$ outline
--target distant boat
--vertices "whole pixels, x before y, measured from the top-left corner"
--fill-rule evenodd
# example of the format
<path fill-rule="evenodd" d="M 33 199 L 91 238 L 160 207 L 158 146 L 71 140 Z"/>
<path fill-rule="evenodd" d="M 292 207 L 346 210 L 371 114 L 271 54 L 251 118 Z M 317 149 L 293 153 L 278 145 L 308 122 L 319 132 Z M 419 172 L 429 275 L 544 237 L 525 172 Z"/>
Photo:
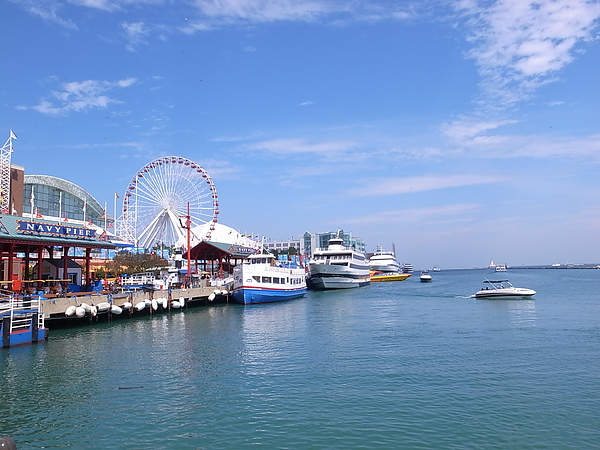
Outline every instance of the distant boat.
<path fill-rule="evenodd" d="M 369 271 L 369 265 L 366 260 L 366 255 L 362 252 L 355 249 L 344 246 L 343 239 L 338 236 L 329 240 L 327 248 L 315 249 L 313 256 L 309 265 L 310 277 L 308 281 L 309 287 L 316 290 L 341 289 L 361 287 L 370 284 Z"/>
<path fill-rule="evenodd" d="M 411 274 L 386 272 L 374 271 L 370 271 L 370 282 L 382 282 L 399 281 L 403 281 L 411 277 Z"/>
<path fill-rule="evenodd" d="M 492 281 L 486 279 L 484 282 L 484 287 L 472 296 L 476 298 L 488 298 L 511 297 L 530 297 L 536 294 L 536 291 L 525 288 L 519 288 L 515 287 L 506 279 L 502 280 Z"/>
<path fill-rule="evenodd" d="M 441 271 L 440 267 L 436 265 L 437 266 L 434 266 L 432 270 L 435 272 L 437 272 Z"/>
<path fill-rule="evenodd" d="M 256 254 L 250 256 L 241 264 L 236 265 L 233 273 L 234 281 L 232 295 L 234 302 L 246 305 L 251 304 L 267 303 L 285 301 L 304 296 L 307 290 L 305 269 L 293 263 L 277 261 L 272 254 Z"/>
<path fill-rule="evenodd" d="M 430 282 L 432 281 L 432 277 L 429 272 L 428 270 L 423 270 L 422 272 L 421 270 L 420 281 L 423 282 Z"/>
<path fill-rule="evenodd" d="M 498 272 L 507 272 L 507 268 L 508 268 L 506 264 L 502 265 L 496 265 L 495 267 L 495 271 Z"/>
<path fill-rule="evenodd" d="M 402 267 L 402 272 L 405 273 L 413 273 L 414 269 L 413 265 L 410 263 L 404 263 Z"/>

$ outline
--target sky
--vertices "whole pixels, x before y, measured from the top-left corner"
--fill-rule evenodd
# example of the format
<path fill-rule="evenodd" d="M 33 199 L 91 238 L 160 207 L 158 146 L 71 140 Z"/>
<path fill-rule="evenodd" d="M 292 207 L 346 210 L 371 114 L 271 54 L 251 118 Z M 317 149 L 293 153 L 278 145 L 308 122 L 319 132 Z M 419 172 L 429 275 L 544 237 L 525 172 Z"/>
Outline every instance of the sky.
<path fill-rule="evenodd" d="M 114 193 L 122 196 L 140 168 L 161 156 L 180 156 L 198 163 L 213 179 L 219 196 L 220 222 L 242 232 L 282 241 L 309 232 L 344 230 L 365 240 L 368 251 L 396 248 L 398 259 L 420 268 L 484 267 L 491 261 L 513 265 L 581 263 L 600 263 L 600 2 L 580 0 L 416 0 L 0 0 L 2 23 L 0 91 L 0 141 L 15 133 L 12 162 L 25 167 L 25 174 L 49 175 L 69 180 L 90 193 L 113 214 Z"/>

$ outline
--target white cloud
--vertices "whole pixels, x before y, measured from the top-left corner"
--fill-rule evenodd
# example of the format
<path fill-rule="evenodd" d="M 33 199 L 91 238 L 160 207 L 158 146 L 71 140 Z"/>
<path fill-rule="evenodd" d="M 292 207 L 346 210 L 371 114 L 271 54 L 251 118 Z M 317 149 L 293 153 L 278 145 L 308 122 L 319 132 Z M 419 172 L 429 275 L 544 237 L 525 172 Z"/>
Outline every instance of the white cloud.
<path fill-rule="evenodd" d="M 352 196 L 375 196 L 404 194 L 466 186 L 503 182 L 507 181 L 506 177 L 494 175 L 458 174 L 460 175 L 429 175 L 410 177 L 392 177 L 384 178 L 382 177 L 370 180 L 360 179 L 361 186 L 357 188 L 348 190 L 345 193 Z"/>
<path fill-rule="evenodd" d="M 77 26 L 70 20 L 63 19 L 58 13 L 62 5 L 58 2 L 50 1 L 22 0 L 10 0 L 14 3 L 21 7 L 29 13 L 42 19 L 48 22 L 57 24 L 68 29 L 77 30 Z"/>
<path fill-rule="evenodd" d="M 299 154 L 311 154 L 323 156 L 328 155 L 336 155 L 350 151 L 358 146 L 357 142 L 349 141 L 330 141 L 310 144 L 300 139 L 277 139 L 274 140 L 259 142 L 248 146 L 249 149 L 263 151 L 272 154 L 282 155 Z"/>
<path fill-rule="evenodd" d="M 477 64 L 483 79 L 482 86 L 495 102 L 505 106 L 524 99 L 529 94 L 540 86 L 555 79 L 556 73 L 573 60 L 577 44 L 584 41 L 593 39 L 597 21 L 600 17 L 600 5 L 596 1 L 576 0 L 539 0 L 534 2 L 518 0 L 499 0 L 482 6 L 478 1 L 462 1 L 456 3 L 456 8 L 469 19 L 467 23 L 471 34 L 469 38 L 475 45 L 470 54 Z"/>
<path fill-rule="evenodd" d="M 113 103 L 120 103 L 120 101 L 108 96 L 107 93 L 116 88 L 124 88 L 129 87 L 137 81 L 135 78 L 128 78 L 113 82 L 94 80 L 89 80 L 63 83 L 60 90 L 52 91 L 49 98 L 42 99 L 38 105 L 29 108 L 44 114 L 53 115 L 57 115 L 66 114 L 70 112 L 80 112 L 97 108 L 106 108 Z"/>
<path fill-rule="evenodd" d="M 133 51 L 137 45 L 145 42 L 145 40 L 150 33 L 149 27 L 143 22 L 134 22 L 130 23 L 124 22 L 120 24 L 122 29 L 125 34 L 127 42 L 127 50 Z"/>
<path fill-rule="evenodd" d="M 241 20 L 255 22 L 294 21 L 311 21 L 318 15 L 329 12 L 327 2 L 317 1 L 280 0 L 276 1 L 268 0 L 196 0 L 195 5 L 202 15 L 215 18 L 237 20 Z"/>
<path fill-rule="evenodd" d="M 422 225 L 430 221 L 434 220 L 438 223 L 443 222 L 458 221 L 462 222 L 469 220 L 467 214 L 475 211 L 483 207 L 479 204 L 461 203 L 435 207 L 417 208 L 373 212 L 356 217 L 343 219 L 341 222 L 355 225 L 386 224 L 386 226 L 399 223 L 417 223 Z"/>

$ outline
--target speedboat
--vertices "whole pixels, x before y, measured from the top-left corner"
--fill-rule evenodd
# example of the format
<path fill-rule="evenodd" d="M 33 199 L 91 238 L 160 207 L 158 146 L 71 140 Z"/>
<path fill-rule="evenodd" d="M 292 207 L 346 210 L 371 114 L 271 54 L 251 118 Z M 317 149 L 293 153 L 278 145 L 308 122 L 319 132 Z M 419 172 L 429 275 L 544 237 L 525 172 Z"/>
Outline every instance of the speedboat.
<path fill-rule="evenodd" d="M 472 296 L 478 298 L 514 297 L 530 297 L 536 294 L 536 291 L 531 289 L 514 287 L 508 280 L 500 280 L 494 281 L 485 279 L 483 288 Z"/>
<path fill-rule="evenodd" d="M 428 270 L 423 270 L 422 272 L 421 270 L 420 281 L 423 282 L 430 282 L 432 281 L 432 277 L 429 272 Z"/>
<path fill-rule="evenodd" d="M 355 249 L 344 246 L 343 238 L 336 237 L 329 240 L 327 248 L 323 248 L 315 249 L 313 256 L 309 265 L 310 271 L 310 277 L 308 281 L 308 287 L 317 290 L 342 289 L 360 287 L 370 284 L 369 271 L 369 265 L 366 260 L 366 255 L 362 252 Z"/>
<path fill-rule="evenodd" d="M 370 282 L 378 282 L 399 281 L 403 281 L 410 277 L 412 274 L 398 273 L 388 272 L 374 271 L 370 271 Z"/>
<path fill-rule="evenodd" d="M 246 305 L 252 304 L 278 302 L 301 297 L 305 295 L 307 291 L 305 269 L 291 262 L 277 261 L 273 254 L 256 254 L 248 257 L 246 261 L 235 266 L 233 273 L 234 278 L 232 294 L 234 302 Z"/>

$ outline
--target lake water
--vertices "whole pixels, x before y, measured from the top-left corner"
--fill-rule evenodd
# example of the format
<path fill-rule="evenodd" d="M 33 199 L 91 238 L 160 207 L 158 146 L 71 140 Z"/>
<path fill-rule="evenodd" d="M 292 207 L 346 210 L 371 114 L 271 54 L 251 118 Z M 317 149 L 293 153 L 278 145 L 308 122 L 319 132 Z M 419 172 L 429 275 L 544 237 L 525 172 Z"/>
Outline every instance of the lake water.
<path fill-rule="evenodd" d="M 199 449 L 255 447 L 270 448 L 396 448 L 567 449 L 600 448 L 600 270 L 510 269 L 506 276 L 515 286 L 536 289 L 537 295 L 531 300 L 482 300 L 468 297 L 480 288 L 484 278 L 497 276 L 487 270 L 434 271 L 432 284 L 419 283 L 417 272 L 405 282 L 375 283 L 359 289 L 308 293 L 305 298 L 282 303 L 250 306 L 226 305 L 193 308 L 182 312 L 70 329 L 51 330 L 49 343 L 0 351 L 0 435 L 14 437 L 19 449 L 56 448 Z"/>

